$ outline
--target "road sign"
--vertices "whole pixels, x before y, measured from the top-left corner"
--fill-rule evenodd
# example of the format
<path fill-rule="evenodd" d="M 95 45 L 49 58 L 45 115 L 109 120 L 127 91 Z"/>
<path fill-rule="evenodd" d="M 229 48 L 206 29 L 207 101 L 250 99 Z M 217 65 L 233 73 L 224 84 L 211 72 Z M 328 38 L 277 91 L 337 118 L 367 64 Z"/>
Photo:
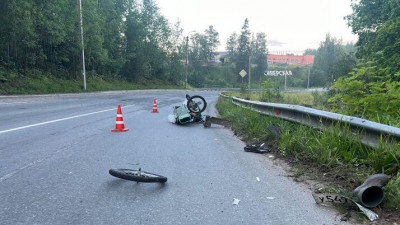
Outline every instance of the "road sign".
<path fill-rule="evenodd" d="M 241 70 L 239 73 L 239 74 L 242 78 L 247 75 L 247 72 L 245 70 Z"/>

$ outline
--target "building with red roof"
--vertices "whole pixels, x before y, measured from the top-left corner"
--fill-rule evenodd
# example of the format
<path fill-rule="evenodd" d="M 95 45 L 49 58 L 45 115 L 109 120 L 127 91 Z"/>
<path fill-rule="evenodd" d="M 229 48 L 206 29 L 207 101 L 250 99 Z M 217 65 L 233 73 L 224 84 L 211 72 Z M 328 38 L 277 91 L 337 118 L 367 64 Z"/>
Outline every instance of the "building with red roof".
<path fill-rule="evenodd" d="M 294 64 L 306 66 L 312 66 L 314 62 L 314 55 L 298 55 L 300 56 L 294 55 L 277 55 L 269 54 L 271 55 L 267 55 L 267 60 L 268 64 Z"/>

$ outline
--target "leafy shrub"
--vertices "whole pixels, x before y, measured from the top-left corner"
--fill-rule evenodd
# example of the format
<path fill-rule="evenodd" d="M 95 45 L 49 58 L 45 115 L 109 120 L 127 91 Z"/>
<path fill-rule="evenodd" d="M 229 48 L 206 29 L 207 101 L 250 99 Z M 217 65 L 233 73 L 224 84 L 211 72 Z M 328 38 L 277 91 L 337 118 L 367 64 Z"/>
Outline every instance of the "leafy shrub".
<path fill-rule="evenodd" d="M 332 97 L 332 91 L 324 92 L 313 91 L 311 94 L 313 98 L 313 106 L 320 109 L 329 109 L 328 99 L 331 97 Z"/>
<path fill-rule="evenodd" d="M 282 97 L 277 83 L 271 79 L 269 78 L 262 82 L 262 89 L 263 89 L 260 97 L 261 99 L 259 100 L 266 102 L 275 102 L 279 101 Z"/>
<path fill-rule="evenodd" d="M 398 116 L 400 105 L 400 96 L 398 91 L 400 87 L 400 82 L 398 81 L 400 77 L 400 73 L 391 74 L 387 68 L 379 68 L 374 62 L 369 62 L 361 64 L 350 73 L 350 77 L 340 78 L 332 87 L 337 89 L 337 93 L 333 97 L 329 99 L 329 103 L 331 103 L 334 111 L 342 112 L 345 114 L 366 118 L 370 120 L 379 121 L 383 123 L 390 124 L 391 118 L 395 118 Z"/>

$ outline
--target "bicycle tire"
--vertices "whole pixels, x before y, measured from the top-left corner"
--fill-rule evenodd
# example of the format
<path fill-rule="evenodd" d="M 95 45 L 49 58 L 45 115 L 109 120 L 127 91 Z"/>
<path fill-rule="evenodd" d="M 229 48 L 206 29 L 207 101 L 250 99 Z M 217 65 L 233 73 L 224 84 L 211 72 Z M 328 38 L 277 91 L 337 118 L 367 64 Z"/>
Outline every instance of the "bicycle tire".
<path fill-rule="evenodd" d="M 187 102 L 187 107 L 190 112 L 195 113 L 200 113 L 204 111 L 206 109 L 207 103 L 203 97 L 198 95 L 194 95 L 189 98 Z M 202 104 L 202 108 L 193 100 L 197 98 L 199 98 L 201 100 Z M 194 103 L 196 104 L 193 104 Z"/>
<path fill-rule="evenodd" d="M 109 169 L 109 174 L 115 177 L 123 179 L 128 180 L 139 182 L 143 182 L 147 183 L 152 182 L 159 182 L 163 183 L 167 181 L 167 177 L 166 177 L 156 174 L 143 171 L 140 171 L 140 176 L 139 174 L 139 170 L 125 169 Z"/>

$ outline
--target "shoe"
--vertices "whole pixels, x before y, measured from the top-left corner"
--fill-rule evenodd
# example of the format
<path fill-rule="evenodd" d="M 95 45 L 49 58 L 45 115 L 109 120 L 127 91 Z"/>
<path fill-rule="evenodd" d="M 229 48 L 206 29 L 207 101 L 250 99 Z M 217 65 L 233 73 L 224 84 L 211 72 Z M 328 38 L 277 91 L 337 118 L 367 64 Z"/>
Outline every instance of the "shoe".
<path fill-rule="evenodd" d="M 244 147 L 244 151 L 249 152 L 261 153 L 261 154 L 270 152 L 271 150 L 269 148 L 263 147 L 264 145 L 264 143 L 260 145 L 248 145 Z"/>
<path fill-rule="evenodd" d="M 255 145 L 248 145 L 244 147 L 244 151 L 249 152 L 255 152 L 256 151 L 258 147 Z"/>
<path fill-rule="evenodd" d="M 270 152 L 271 150 L 267 148 L 263 147 L 259 147 L 259 149 L 258 147 L 256 151 L 253 152 L 257 153 L 261 153 L 262 154 Z"/>

